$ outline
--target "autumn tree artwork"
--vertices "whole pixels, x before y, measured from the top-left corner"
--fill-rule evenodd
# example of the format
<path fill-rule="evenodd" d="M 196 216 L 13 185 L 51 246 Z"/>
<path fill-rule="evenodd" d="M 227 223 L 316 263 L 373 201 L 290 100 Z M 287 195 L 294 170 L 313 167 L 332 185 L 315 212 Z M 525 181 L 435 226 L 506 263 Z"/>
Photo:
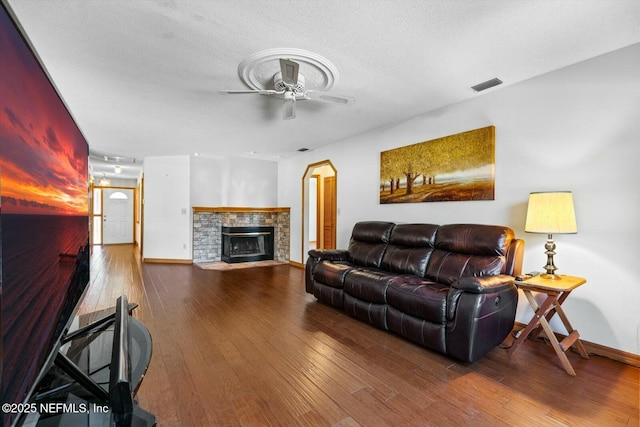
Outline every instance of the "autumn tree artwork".
<path fill-rule="evenodd" d="M 495 138 L 495 126 L 490 126 L 381 152 L 380 161 L 380 204 L 399 203 L 410 203 L 446 201 L 494 200 Z"/>

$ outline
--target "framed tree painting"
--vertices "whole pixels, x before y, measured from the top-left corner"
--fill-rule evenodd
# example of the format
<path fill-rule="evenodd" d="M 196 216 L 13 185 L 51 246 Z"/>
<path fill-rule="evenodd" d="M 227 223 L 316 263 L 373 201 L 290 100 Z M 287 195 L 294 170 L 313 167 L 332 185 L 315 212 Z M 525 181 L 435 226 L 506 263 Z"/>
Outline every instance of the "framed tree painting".
<path fill-rule="evenodd" d="M 495 140 L 495 126 L 489 126 L 478 129 L 381 152 L 380 159 L 380 204 L 445 201 L 494 200 Z"/>

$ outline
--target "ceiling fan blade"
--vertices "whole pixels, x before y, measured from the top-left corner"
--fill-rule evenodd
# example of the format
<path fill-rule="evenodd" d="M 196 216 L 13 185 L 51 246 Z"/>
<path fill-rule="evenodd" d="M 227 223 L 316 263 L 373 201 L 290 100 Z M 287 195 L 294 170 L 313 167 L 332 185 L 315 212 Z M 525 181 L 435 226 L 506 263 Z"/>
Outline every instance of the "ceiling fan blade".
<path fill-rule="evenodd" d="M 306 99 L 337 103 L 342 104 L 348 104 L 355 103 L 355 98 L 339 95 L 332 95 L 327 93 L 314 91 L 309 89 L 306 93 Z"/>
<path fill-rule="evenodd" d="M 283 91 L 267 90 L 220 90 L 219 93 L 222 94 L 251 94 L 272 95 L 279 95 L 284 93 Z"/>
<path fill-rule="evenodd" d="M 288 59 L 280 59 L 280 63 L 282 79 L 287 85 L 296 86 L 298 82 L 299 64 L 295 62 Z"/>
<path fill-rule="evenodd" d="M 295 97 L 290 97 L 292 98 L 285 99 L 283 109 L 283 119 L 286 120 L 294 119 L 296 117 L 295 106 Z"/>

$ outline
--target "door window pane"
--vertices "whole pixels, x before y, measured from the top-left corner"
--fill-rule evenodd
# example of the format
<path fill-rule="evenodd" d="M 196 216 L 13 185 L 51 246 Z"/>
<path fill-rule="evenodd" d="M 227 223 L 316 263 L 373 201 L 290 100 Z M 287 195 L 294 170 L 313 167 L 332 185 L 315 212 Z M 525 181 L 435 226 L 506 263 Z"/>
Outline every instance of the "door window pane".
<path fill-rule="evenodd" d="M 102 189 L 100 188 L 94 188 L 93 195 L 93 214 L 96 215 L 101 215 L 102 211 Z"/>
<path fill-rule="evenodd" d="M 93 244 L 97 245 L 102 244 L 102 216 L 93 216 Z"/>
<path fill-rule="evenodd" d="M 126 200 L 128 199 L 128 197 L 125 193 L 120 191 L 116 191 L 109 196 L 109 199 L 113 199 Z"/>

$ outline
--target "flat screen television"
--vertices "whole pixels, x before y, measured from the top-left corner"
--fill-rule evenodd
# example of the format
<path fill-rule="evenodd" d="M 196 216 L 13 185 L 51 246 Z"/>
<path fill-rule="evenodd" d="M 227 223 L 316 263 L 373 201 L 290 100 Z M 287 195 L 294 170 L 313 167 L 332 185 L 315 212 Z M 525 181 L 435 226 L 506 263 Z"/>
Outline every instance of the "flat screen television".
<path fill-rule="evenodd" d="M 19 414 L 19 405 L 29 399 L 40 377 L 45 373 L 60 345 L 60 339 L 68 327 L 89 281 L 88 144 L 8 5 L 2 0 L 0 10 L 0 217 L 1 260 L 0 283 L 2 347 L 2 425 L 6 427 L 16 424 Z"/>

